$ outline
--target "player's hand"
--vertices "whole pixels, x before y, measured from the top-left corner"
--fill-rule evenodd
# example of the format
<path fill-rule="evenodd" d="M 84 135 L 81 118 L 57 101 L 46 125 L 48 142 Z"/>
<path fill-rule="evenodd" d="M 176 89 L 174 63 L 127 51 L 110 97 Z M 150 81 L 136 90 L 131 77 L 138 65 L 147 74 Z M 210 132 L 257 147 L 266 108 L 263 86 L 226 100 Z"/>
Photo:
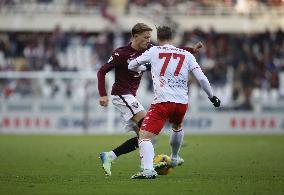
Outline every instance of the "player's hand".
<path fill-rule="evenodd" d="M 209 98 L 211 102 L 212 102 L 215 107 L 219 107 L 221 103 L 220 99 L 215 96 L 211 97 L 213 98 Z"/>
<path fill-rule="evenodd" d="M 99 98 L 99 101 L 100 105 L 106 107 L 108 104 L 108 96 L 103 96 Z"/>
<path fill-rule="evenodd" d="M 198 53 L 199 49 L 203 47 L 203 46 L 202 42 L 199 42 L 195 44 L 193 48 L 193 52 L 196 53 Z"/>

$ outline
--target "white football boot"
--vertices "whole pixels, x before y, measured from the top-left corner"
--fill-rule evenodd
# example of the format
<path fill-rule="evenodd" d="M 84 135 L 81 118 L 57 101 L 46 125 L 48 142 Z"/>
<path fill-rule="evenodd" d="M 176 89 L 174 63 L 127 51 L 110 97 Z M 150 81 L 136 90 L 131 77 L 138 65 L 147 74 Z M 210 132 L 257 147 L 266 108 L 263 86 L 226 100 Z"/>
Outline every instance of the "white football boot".
<path fill-rule="evenodd" d="M 105 172 L 106 176 L 111 176 L 111 169 L 112 161 L 108 153 L 109 152 L 104 152 L 100 153 L 100 159 L 102 163 L 102 166 Z"/>
<path fill-rule="evenodd" d="M 155 170 L 145 169 L 144 170 L 137 173 L 130 178 L 133 179 L 155 179 L 157 176 L 157 172 Z"/>

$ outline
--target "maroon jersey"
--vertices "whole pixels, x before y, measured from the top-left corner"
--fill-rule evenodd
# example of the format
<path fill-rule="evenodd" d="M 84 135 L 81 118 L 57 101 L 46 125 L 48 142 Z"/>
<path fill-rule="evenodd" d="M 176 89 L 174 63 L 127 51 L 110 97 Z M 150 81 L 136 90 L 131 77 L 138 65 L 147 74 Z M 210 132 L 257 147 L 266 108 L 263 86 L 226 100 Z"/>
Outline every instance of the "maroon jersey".
<path fill-rule="evenodd" d="M 122 47 L 115 50 L 110 58 L 107 63 L 103 65 L 100 69 L 97 74 L 98 82 L 98 88 L 100 96 L 106 96 L 107 94 L 105 87 L 105 77 L 106 73 L 113 69 L 115 70 L 115 83 L 113 84 L 111 94 L 114 95 L 122 95 L 131 94 L 135 96 L 141 80 L 142 74 L 128 69 L 128 63 L 133 59 L 141 55 L 145 50 L 138 51 L 132 48 L 131 43 L 126 46 Z M 188 51 L 192 53 L 192 48 L 183 47 L 183 49 Z M 153 45 L 149 45 L 149 49 L 150 47 Z"/>

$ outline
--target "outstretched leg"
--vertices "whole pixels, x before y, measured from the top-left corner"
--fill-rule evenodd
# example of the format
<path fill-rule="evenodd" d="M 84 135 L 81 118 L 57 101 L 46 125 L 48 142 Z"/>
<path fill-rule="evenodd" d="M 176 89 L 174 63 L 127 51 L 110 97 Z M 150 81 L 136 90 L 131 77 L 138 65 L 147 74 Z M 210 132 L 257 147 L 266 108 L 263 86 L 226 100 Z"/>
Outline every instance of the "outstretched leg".
<path fill-rule="evenodd" d="M 108 152 L 103 152 L 100 154 L 100 158 L 102 163 L 102 166 L 107 176 L 111 176 L 111 169 L 112 161 L 121 155 L 129 153 L 139 148 L 138 143 L 138 136 L 134 136 L 136 137 L 131 138 L 123 143 L 119 146 L 112 150 Z M 143 118 L 139 120 L 137 124 L 138 126 L 134 127 L 134 129 L 137 135 L 138 135 L 140 126 L 141 126 L 144 118 Z"/>

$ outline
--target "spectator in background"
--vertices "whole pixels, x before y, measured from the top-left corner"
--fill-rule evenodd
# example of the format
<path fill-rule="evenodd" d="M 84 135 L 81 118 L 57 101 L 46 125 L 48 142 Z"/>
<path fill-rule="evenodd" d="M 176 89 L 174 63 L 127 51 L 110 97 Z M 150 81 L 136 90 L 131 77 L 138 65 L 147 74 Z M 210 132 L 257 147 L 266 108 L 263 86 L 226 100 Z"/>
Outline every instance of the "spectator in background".
<path fill-rule="evenodd" d="M 55 52 L 65 51 L 66 48 L 68 44 L 68 39 L 66 35 L 66 33 L 65 33 L 61 30 L 61 26 L 60 25 L 56 25 L 52 33 L 51 40 L 52 45 L 54 46 Z"/>

